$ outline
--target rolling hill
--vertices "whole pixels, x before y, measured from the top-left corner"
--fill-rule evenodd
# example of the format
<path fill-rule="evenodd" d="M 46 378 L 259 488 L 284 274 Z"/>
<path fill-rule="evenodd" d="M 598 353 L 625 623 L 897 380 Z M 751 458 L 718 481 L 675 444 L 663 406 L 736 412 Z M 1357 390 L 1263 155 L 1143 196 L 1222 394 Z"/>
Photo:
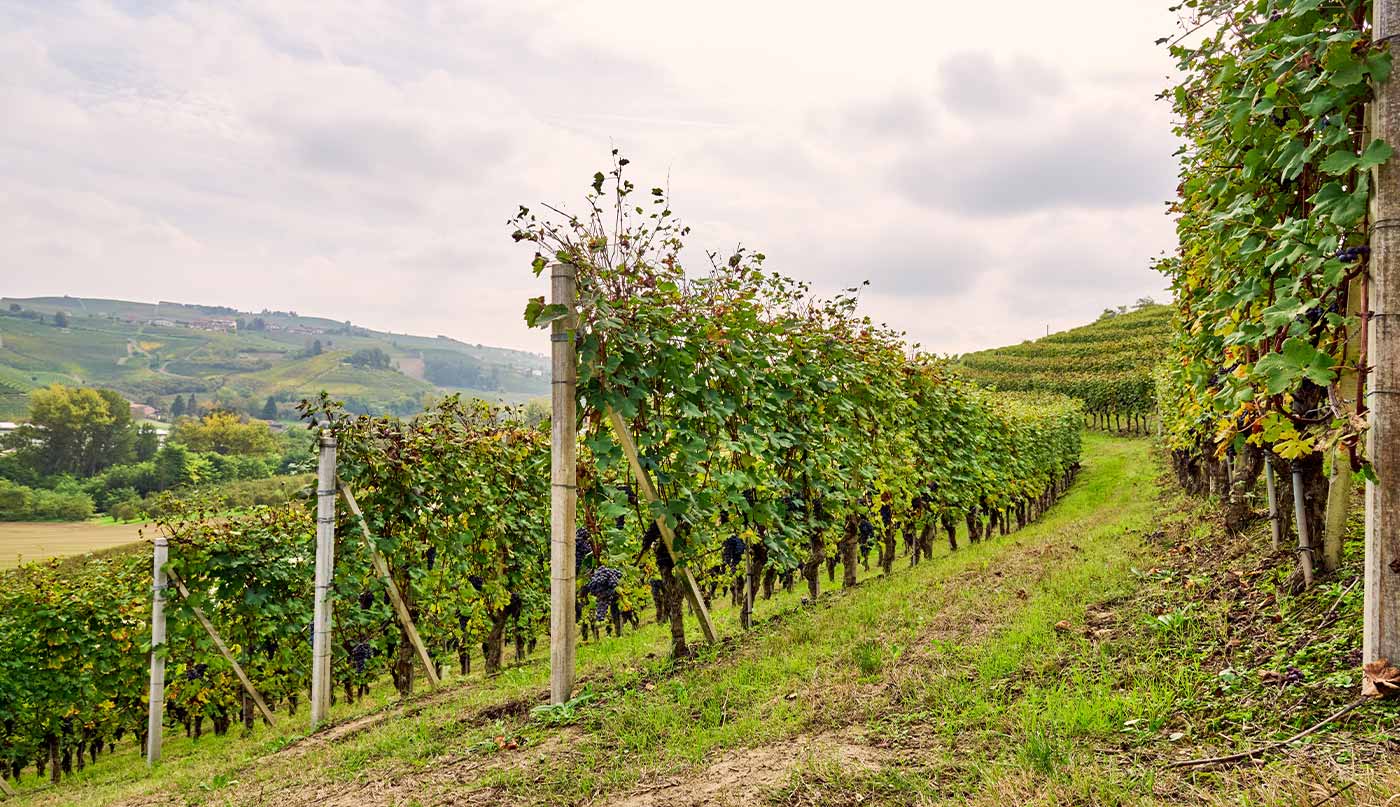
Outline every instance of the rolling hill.
<path fill-rule="evenodd" d="M 54 383 L 107 387 L 166 412 L 177 395 L 260 414 L 269 396 L 278 402 L 279 417 L 290 417 L 294 401 L 326 390 L 356 411 L 406 413 L 417 411 L 425 397 L 453 392 L 516 404 L 548 392 L 548 359 L 528 352 L 465 343 L 444 336 L 430 337 L 374 331 L 350 323 L 280 311 L 242 312 L 228 307 L 67 297 L 0 298 L 0 419 L 23 418 L 30 389 Z"/>
<path fill-rule="evenodd" d="M 958 362 L 964 374 L 977 382 L 1004 391 L 1054 392 L 1081 399 L 1096 426 L 1122 428 L 1121 420 L 1127 420 L 1131 429 L 1140 430 L 1156 406 L 1154 368 L 1164 355 L 1170 336 L 1172 309 L 1164 305 L 1147 305 L 1131 311 L 1107 314 L 1094 323 L 1018 344 L 964 355 Z"/>

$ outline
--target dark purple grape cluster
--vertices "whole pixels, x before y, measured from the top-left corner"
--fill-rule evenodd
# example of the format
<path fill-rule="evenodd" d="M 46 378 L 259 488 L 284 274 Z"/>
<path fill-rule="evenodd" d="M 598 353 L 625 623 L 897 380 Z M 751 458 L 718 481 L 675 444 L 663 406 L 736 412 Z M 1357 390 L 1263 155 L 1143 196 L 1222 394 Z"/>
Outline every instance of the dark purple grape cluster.
<path fill-rule="evenodd" d="M 364 590 L 359 596 L 358 600 L 360 608 L 363 610 L 369 610 L 374 606 L 375 600 L 374 594 L 368 590 Z"/>
<path fill-rule="evenodd" d="M 303 632 L 306 637 L 306 641 L 310 644 L 314 644 L 314 622 L 309 622 L 303 627 Z"/>
<path fill-rule="evenodd" d="M 867 516 L 861 516 L 858 525 L 858 531 L 861 547 L 868 547 L 873 540 L 875 532 L 874 525 Z"/>
<path fill-rule="evenodd" d="M 357 674 L 363 674 L 366 664 L 373 654 L 373 647 L 367 642 L 362 641 L 357 643 L 350 648 L 349 656 Z"/>
<path fill-rule="evenodd" d="M 593 557 L 593 551 L 590 532 L 587 527 L 580 527 L 576 530 L 575 553 L 575 570 L 576 574 L 580 571 L 586 559 Z"/>
<path fill-rule="evenodd" d="M 584 587 L 584 592 L 595 597 L 596 603 L 594 617 L 600 621 L 605 620 L 611 608 L 617 603 L 618 597 L 616 589 L 622 579 L 622 574 L 619 570 L 605 566 L 599 566 L 593 573 L 588 582 Z"/>
<path fill-rule="evenodd" d="M 1334 256 L 1343 263 L 1353 263 L 1369 255 L 1370 251 L 1370 247 L 1362 245 L 1352 247 L 1340 248 Z"/>
<path fill-rule="evenodd" d="M 195 663 L 187 666 L 184 673 L 185 680 L 190 681 L 195 681 L 203 679 L 207 670 L 207 664 L 201 663 Z"/>
<path fill-rule="evenodd" d="M 426 553 L 426 559 L 427 569 L 431 571 L 434 569 L 437 551 L 435 546 L 429 546 Z"/>
<path fill-rule="evenodd" d="M 746 542 L 737 535 L 731 535 L 724 542 L 722 546 L 722 560 L 725 566 L 735 570 L 743 560 L 747 547 Z"/>
<path fill-rule="evenodd" d="M 880 508 L 880 517 L 886 529 L 890 528 L 892 525 L 892 507 L 888 504 L 883 504 Z"/>

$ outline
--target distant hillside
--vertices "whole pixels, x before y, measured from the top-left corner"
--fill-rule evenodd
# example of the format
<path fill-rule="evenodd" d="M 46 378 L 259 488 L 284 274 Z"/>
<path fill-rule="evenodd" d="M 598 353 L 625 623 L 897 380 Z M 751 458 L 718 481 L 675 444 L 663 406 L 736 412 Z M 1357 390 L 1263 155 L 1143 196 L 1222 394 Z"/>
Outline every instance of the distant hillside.
<path fill-rule="evenodd" d="M 1094 323 L 1016 345 L 968 354 L 959 360 L 965 375 L 983 384 L 1005 391 L 1053 391 L 1081 399 L 1098 424 L 1108 426 L 1112 418 L 1132 418 L 1135 423 L 1155 409 L 1154 367 L 1164 354 L 1170 336 L 1171 308 L 1163 305 L 1154 305 L 1103 317 Z"/>
<path fill-rule="evenodd" d="M 24 417 L 29 389 L 55 382 L 106 387 L 167 413 L 176 395 L 259 415 L 272 397 L 282 418 L 292 417 L 292 403 L 324 389 L 356 411 L 406 413 L 417 411 L 425 397 L 454 391 L 491 400 L 518 402 L 549 393 L 547 358 L 526 352 L 464 343 L 444 336 L 428 337 L 374 331 L 345 322 L 281 311 L 243 312 L 226 307 L 65 297 L 0 298 L 0 420 Z"/>

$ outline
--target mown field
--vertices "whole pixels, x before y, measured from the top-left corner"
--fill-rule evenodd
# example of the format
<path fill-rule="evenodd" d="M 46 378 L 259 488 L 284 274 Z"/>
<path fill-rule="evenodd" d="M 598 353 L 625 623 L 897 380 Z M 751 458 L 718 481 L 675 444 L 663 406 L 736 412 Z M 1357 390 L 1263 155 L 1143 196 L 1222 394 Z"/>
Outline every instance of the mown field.
<path fill-rule="evenodd" d="M 12 568 L 23 562 L 31 562 L 104 550 L 141 540 L 141 524 L 105 524 L 89 522 L 54 523 L 0 522 L 0 569 Z"/>

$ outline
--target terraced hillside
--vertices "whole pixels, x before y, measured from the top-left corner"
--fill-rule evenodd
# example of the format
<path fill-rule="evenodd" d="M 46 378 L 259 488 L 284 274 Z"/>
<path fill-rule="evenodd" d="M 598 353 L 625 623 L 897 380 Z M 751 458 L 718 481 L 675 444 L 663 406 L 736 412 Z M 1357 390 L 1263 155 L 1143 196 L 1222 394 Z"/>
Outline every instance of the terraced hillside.
<path fill-rule="evenodd" d="M 258 414 L 272 397 L 282 417 L 292 414 L 292 402 L 325 389 L 359 412 L 417 412 L 425 397 L 456 391 L 487 399 L 519 402 L 548 392 L 547 363 L 543 356 L 520 351 L 464 343 L 443 336 L 427 337 L 374 331 L 350 323 L 286 312 L 241 312 L 226 307 L 61 297 L 0 298 L 0 419 L 23 418 L 29 389 L 57 382 L 113 388 L 134 401 L 152 403 L 165 412 L 178 394 Z"/>
<path fill-rule="evenodd" d="M 1142 431 L 1156 404 L 1153 368 L 1165 353 L 1170 334 L 1171 308 L 1163 305 L 1154 305 L 1105 317 L 1091 324 L 1015 345 L 963 355 L 959 363 L 967 376 L 988 386 L 1005 391 L 1057 392 L 1082 400 L 1095 426 Z"/>

